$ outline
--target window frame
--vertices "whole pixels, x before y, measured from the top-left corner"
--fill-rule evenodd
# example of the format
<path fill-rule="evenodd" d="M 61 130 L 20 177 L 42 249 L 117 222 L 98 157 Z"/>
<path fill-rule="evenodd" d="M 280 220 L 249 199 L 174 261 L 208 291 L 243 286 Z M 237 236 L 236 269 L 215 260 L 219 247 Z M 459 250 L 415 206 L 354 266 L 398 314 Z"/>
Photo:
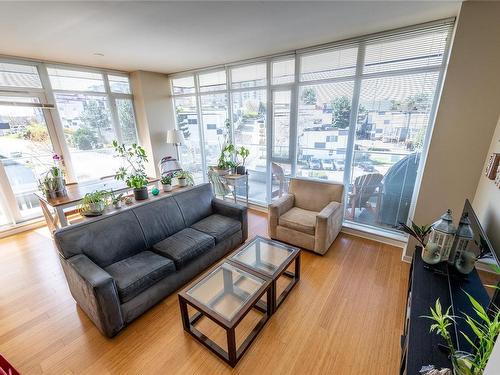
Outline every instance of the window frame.
<path fill-rule="evenodd" d="M 408 219 L 412 218 L 414 214 L 416 198 L 420 187 L 421 180 L 435 119 L 437 107 L 449 56 L 452 37 L 455 24 L 455 17 L 439 20 L 345 40 L 254 59 L 172 74 L 168 75 L 171 80 L 191 75 L 195 77 L 195 92 L 188 94 L 174 94 L 171 87 L 171 97 L 190 96 L 196 96 L 198 107 L 199 128 L 202 129 L 200 96 L 208 93 L 199 91 L 198 74 L 216 70 L 226 69 L 227 90 L 216 92 L 227 92 L 229 119 L 232 119 L 233 101 L 231 93 L 267 89 L 266 143 L 267 161 L 267 177 L 266 181 L 267 191 L 267 203 L 271 202 L 271 173 L 270 166 L 272 162 L 291 164 L 291 176 L 296 176 L 297 168 L 297 139 L 299 92 L 301 87 L 332 83 L 353 82 L 353 88 L 346 150 L 345 154 L 343 183 L 346 187 L 350 185 L 350 173 L 353 167 L 354 149 L 356 137 L 356 129 L 360 100 L 361 87 L 363 80 L 384 77 L 405 75 L 409 74 L 434 72 L 438 74 L 436 89 L 429 111 L 429 119 L 423 143 Z M 420 33 L 429 33 L 436 32 L 440 28 L 448 32 L 443 52 L 443 62 L 438 65 L 423 66 L 374 72 L 364 72 L 366 46 L 379 41 L 405 39 Z M 354 74 L 346 76 L 312 80 L 300 80 L 302 57 L 337 49 L 347 48 L 350 46 L 357 46 L 356 64 Z M 272 101 L 274 91 L 291 90 L 290 127 L 290 137 L 289 158 L 279 158 L 273 157 L 272 148 L 273 125 L 272 120 L 273 105 Z M 265 62 L 267 69 L 266 86 L 232 88 L 232 69 Z M 294 81 L 289 83 L 273 84 L 272 63 L 295 58 L 295 70 Z M 384 227 L 374 226 L 375 230 L 386 231 Z M 203 135 L 200 136 L 202 153 L 204 141 Z M 201 157 L 205 164 L 205 155 Z M 203 165 L 205 172 L 208 166 Z M 345 190 L 346 197 L 348 189 Z"/>

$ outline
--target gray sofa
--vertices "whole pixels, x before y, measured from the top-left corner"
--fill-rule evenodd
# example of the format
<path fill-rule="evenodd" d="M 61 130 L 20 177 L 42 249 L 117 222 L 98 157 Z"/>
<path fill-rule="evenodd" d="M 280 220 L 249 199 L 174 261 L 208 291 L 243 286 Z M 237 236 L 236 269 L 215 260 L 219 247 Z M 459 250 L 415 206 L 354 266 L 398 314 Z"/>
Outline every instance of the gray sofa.
<path fill-rule="evenodd" d="M 248 228 L 246 208 L 214 198 L 210 184 L 201 184 L 166 197 L 156 198 L 131 208 L 126 208 L 98 219 L 59 229 L 54 236 L 71 293 L 79 305 L 105 336 L 112 337 L 129 323 L 246 240 Z"/>

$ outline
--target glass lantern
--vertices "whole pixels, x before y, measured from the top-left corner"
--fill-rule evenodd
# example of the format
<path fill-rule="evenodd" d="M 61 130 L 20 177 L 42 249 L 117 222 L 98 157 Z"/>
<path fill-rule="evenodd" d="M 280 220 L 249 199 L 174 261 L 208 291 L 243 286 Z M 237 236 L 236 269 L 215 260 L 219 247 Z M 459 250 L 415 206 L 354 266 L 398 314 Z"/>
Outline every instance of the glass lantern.
<path fill-rule="evenodd" d="M 452 214 L 451 209 L 448 209 L 447 212 L 442 215 L 439 220 L 434 223 L 431 230 L 429 237 L 429 242 L 435 243 L 439 247 L 440 257 L 441 261 L 447 261 L 449 258 L 456 230 L 452 222 Z"/>
<path fill-rule="evenodd" d="M 464 212 L 460 220 L 459 225 L 456 232 L 453 245 L 450 254 L 448 261 L 449 263 L 454 264 L 459 257 L 460 257 L 461 253 L 468 251 L 469 244 L 473 242 L 473 237 L 474 235 L 470 225 L 470 221 L 468 217 L 468 213 Z"/>

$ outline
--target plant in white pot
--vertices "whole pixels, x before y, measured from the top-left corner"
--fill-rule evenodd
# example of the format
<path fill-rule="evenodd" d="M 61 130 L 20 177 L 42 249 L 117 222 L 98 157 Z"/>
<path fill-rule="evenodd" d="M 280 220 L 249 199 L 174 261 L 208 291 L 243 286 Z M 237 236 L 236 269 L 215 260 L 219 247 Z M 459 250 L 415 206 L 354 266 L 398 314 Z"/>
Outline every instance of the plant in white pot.
<path fill-rule="evenodd" d="M 81 200 L 78 208 L 81 215 L 86 216 L 98 216 L 102 214 L 105 210 L 108 197 L 109 193 L 103 190 L 101 191 L 97 190 L 93 192 L 85 194 L 85 195 Z"/>
<path fill-rule="evenodd" d="M 120 167 L 115 175 L 115 179 L 125 181 L 128 187 L 133 188 L 135 200 L 143 200 L 148 198 L 148 192 L 147 188 L 148 180 L 145 171 L 145 163 L 148 161 L 147 156 L 143 148 L 137 144 L 133 144 L 127 147 L 125 144 L 120 145 L 115 139 L 113 142 L 113 146 L 118 157 L 122 158 L 125 162 L 126 167 Z"/>
<path fill-rule="evenodd" d="M 123 198 L 124 194 L 122 193 L 115 195 L 114 191 L 112 189 L 111 192 L 111 201 L 115 209 L 120 209 L 122 206 Z"/>
<path fill-rule="evenodd" d="M 179 182 L 179 186 L 183 187 L 186 186 L 190 185 L 194 185 L 194 180 L 193 176 L 190 172 L 183 170 L 181 171 L 176 172 L 175 176 L 178 180 Z"/>
<path fill-rule="evenodd" d="M 168 175 L 163 176 L 160 181 L 162 181 L 161 182 L 163 189 L 164 192 L 168 192 L 172 190 L 172 176 L 167 174 Z"/>

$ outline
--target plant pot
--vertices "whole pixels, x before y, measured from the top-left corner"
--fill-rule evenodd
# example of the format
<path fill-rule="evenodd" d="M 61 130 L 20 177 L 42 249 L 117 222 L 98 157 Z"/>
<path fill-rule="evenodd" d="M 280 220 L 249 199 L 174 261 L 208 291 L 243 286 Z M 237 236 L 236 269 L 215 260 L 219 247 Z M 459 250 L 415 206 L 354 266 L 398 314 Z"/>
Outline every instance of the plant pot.
<path fill-rule="evenodd" d="M 122 206 L 122 201 L 118 201 L 118 202 L 113 203 L 113 207 L 116 209 L 120 209 Z"/>
<path fill-rule="evenodd" d="M 48 191 L 47 192 L 47 198 L 50 199 L 55 199 L 57 196 L 56 191 L 52 190 Z"/>
<path fill-rule="evenodd" d="M 101 213 L 104 211 L 105 207 L 105 203 L 103 202 L 96 202 L 92 203 L 89 203 L 88 206 L 88 211 L 92 213 Z"/>
<path fill-rule="evenodd" d="M 179 186 L 184 187 L 188 185 L 187 180 L 188 179 L 182 178 L 178 178 Z"/>
<path fill-rule="evenodd" d="M 168 192 L 172 191 L 172 185 L 170 184 L 162 184 L 163 190 L 164 192 Z"/>
<path fill-rule="evenodd" d="M 455 267 L 460 273 L 465 274 L 469 274 L 474 268 L 477 259 L 475 254 L 469 251 L 462 251 L 456 260 L 455 265 Z"/>
<path fill-rule="evenodd" d="M 135 200 L 140 201 L 138 200 L 143 200 L 148 199 L 148 190 L 146 186 L 145 186 L 141 188 L 135 188 L 133 189 L 134 195 Z"/>
<path fill-rule="evenodd" d="M 238 166 L 236 169 L 236 173 L 240 175 L 244 175 L 246 172 L 246 170 L 244 166 Z"/>
<path fill-rule="evenodd" d="M 57 177 L 56 180 L 56 187 L 55 189 L 57 197 L 63 197 L 67 196 L 67 190 L 66 192 L 65 182 L 63 177 Z"/>
<path fill-rule="evenodd" d="M 438 245 L 434 243 L 429 241 L 426 245 L 424 249 L 422 251 L 422 259 L 425 263 L 430 264 L 436 264 L 440 262 L 441 258 L 439 249 Z"/>

